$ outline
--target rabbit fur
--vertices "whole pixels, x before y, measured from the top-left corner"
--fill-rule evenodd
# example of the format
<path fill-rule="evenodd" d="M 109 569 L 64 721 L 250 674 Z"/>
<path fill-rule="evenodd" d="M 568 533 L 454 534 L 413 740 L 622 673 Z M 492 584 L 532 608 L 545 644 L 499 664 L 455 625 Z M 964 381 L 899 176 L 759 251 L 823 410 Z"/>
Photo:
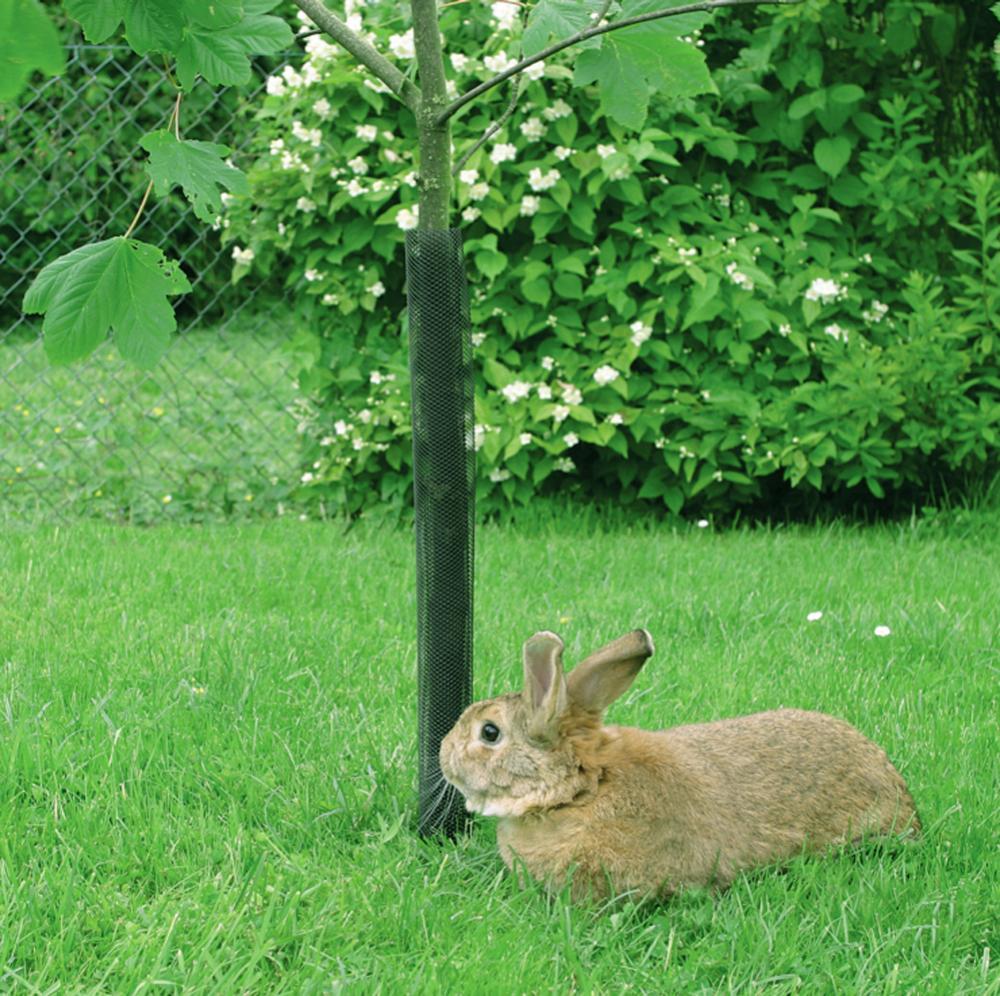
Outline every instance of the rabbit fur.
<path fill-rule="evenodd" d="M 467 810 L 498 818 L 497 836 L 500 853 L 509 868 L 521 867 L 556 891 L 570 881 L 572 897 L 598 899 L 614 894 L 665 896 L 686 887 L 725 887 L 742 871 L 874 835 L 918 836 L 921 827 L 908 788 L 883 751 L 845 721 L 817 712 L 785 709 L 656 732 L 601 724 L 604 709 L 625 692 L 655 647 L 647 631 L 636 630 L 594 652 L 564 677 L 561 638 L 550 632 L 535 633 L 523 646 L 525 690 L 470 705 L 440 745 L 440 765 L 445 778 L 465 797 Z"/>

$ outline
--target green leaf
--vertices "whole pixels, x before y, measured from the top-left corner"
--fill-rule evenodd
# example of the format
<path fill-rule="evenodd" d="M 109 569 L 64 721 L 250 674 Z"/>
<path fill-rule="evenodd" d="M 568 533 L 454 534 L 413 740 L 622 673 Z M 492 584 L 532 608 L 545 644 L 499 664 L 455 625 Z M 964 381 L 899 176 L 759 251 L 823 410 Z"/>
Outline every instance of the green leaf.
<path fill-rule="evenodd" d="M 166 347 L 177 322 L 166 297 L 191 290 L 187 280 L 175 262 L 167 260 L 159 248 L 120 236 L 79 248 L 47 265 L 28 289 L 23 304 L 26 313 L 43 313 L 44 348 L 53 363 L 68 363 L 92 353 L 113 327 L 119 352 L 137 365 L 148 367 L 155 363 Z"/>
<path fill-rule="evenodd" d="M 0 0 L 0 102 L 12 100 L 18 95 L 29 77 L 36 70 L 50 76 L 62 73 L 65 68 L 65 58 L 58 33 L 37 0 Z"/>
<path fill-rule="evenodd" d="M 126 0 L 65 0 L 66 11 L 82 25 L 86 39 L 94 44 L 104 42 L 115 33 L 125 13 Z"/>
<path fill-rule="evenodd" d="M 202 27 L 210 29 L 219 29 L 238 23 L 245 14 L 243 0 L 197 0 L 183 0 L 183 10 L 190 21 Z"/>
<path fill-rule="evenodd" d="M 253 11 L 248 3 L 244 0 L 244 8 L 248 11 L 239 22 L 217 30 L 189 27 L 177 52 L 177 75 L 183 88 L 189 90 L 198 74 L 214 85 L 245 84 L 251 78 L 249 56 L 277 52 L 291 45 L 294 38 L 290 26 L 280 18 Z"/>
<path fill-rule="evenodd" d="M 593 22 L 591 15 L 599 10 L 602 4 L 593 0 L 540 0 L 531 8 L 522 37 L 522 55 L 527 58 L 539 52 L 553 42 L 565 39 L 591 26 Z M 600 46 L 600 38 L 594 38 L 582 43 L 579 48 Z"/>
<path fill-rule="evenodd" d="M 127 0 L 125 15 L 126 38 L 129 44 L 138 54 L 143 55 L 153 51 L 168 53 L 174 53 L 180 43 L 186 22 L 184 15 L 174 0 Z"/>
<path fill-rule="evenodd" d="M 148 151 L 150 156 L 146 169 L 159 195 L 164 195 L 175 185 L 181 186 L 197 217 L 203 221 L 211 222 L 222 210 L 219 187 L 236 194 L 249 194 L 249 188 L 246 176 L 239 170 L 222 161 L 231 151 L 227 146 L 191 140 L 178 140 L 171 131 L 158 130 L 146 134 L 139 141 L 140 146 Z"/>
<path fill-rule="evenodd" d="M 702 51 L 693 45 L 675 38 L 673 22 L 669 19 L 662 22 L 651 22 L 607 34 L 600 49 L 587 49 L 577 58 L 574 84 L 580 86 L 595 83 L 599 85 L 602 109 L 608 116 L 627 128 L 640 129 L 646 120 L 649 98 L 653 92 L 660 91 L 677 98 L 713 91 L 714 87 Z"/>
<path fill-rule="evenodd" d="M 788 106 L 787 117 L 792 120 L 802 119 L 810 113 L 826 106 L 827 94 L 825 90 L 817 90 L 797 98 Z"/>
<path fill-rule="evenodd" d="M 830 102 L 836 104 L 854 104 L 861 100 L 865 94 L 864 90 L 856 84 L 845 83 L 833 86 L 827 92 Z"/>
<path fill-rule="evenodd" d="M 249 82 L 251 74 L 250 63 L 240 45 L 221 33 L 192 30 L 185 34 L 184 38 L 176 53 L 178 81 L 185 90 L 190 90 L 197 76 L 201 75 L 210 83 L 217 85 L 241 85 Z"/>
<path fill-rule="evenodd" d="M 850 159 L 852 148 L 850 140 L 843 135 L 834 137 L 819 139 L 814 148 L 814 158 L 817 165 L 831 177 L 836 178 L 846 165 Z"/>

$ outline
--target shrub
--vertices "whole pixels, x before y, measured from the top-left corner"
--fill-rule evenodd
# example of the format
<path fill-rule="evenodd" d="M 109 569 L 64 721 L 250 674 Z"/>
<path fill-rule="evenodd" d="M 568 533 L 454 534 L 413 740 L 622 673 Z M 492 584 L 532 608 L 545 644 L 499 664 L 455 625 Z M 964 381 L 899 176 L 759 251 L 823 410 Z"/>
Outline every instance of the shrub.
<path fill-rule="evenodd" d="M 773 13 L 743 11 L 721 17 L 691 44 L 706 45 L 720 92 L 702 100 L 660 101 L 640 134 L 626 133 L 601 115 L 596 93 L 573 87 L 569 66 L 556 62 L 524 82 L 517 115 L 464 165 L 456 188 L 471 281 L 480 508 L 488 513 L 545 493 L 570 491 L 704 514 L 775 502 L 855 504 L 860 494 L 898 501 L 995 470 L 1000 397 L 995 352 L 999 184 L 983 167 L 996 150 L 932 150 L 931 137 L 945 111 L 934 74 L 920 65 L 921 45 L 961 66 L 954 39 L 964 26 L 962 11 L 943 4 L 859 1 L 850 6 L 815 2 Z M 410 454 L 402 242 L 415 222 L 414 134 L 392 98 L 314 36 L 304 70 L 274 79 L 259 119 L 261 156 L 250 171 L 254 194 L 230 206 L 228 236 L 235 241 L 235 280 L 253 268 L 283 270 L 300 325 L 302 412 L 306 488 L 351 512 L 374 502 L 408 504 Z M 451 62 L 460 91 L 511 57 L 517 39 L 478 8 L 446 9 L 442 28 L 462 46 Z M 413 50 L 388 5 L 370 5 L 355 14 L 403 59 Z M 458 152 L 480 136 L 506 103 L 502 94 L 453 122 Z"/>

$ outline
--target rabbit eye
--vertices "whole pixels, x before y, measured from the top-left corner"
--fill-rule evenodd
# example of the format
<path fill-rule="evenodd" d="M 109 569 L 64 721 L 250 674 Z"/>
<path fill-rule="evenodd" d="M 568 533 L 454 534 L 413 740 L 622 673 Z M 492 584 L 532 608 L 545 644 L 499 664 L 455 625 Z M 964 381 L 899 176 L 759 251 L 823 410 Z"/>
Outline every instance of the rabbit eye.
<path fill-rule="evenodd" d="M 481 739 L 487 743 L 494 744 L 500 739 L 501 733 L 500 729 L 494 723 L 488 722 L 483 724 L 480 733 Z"/>

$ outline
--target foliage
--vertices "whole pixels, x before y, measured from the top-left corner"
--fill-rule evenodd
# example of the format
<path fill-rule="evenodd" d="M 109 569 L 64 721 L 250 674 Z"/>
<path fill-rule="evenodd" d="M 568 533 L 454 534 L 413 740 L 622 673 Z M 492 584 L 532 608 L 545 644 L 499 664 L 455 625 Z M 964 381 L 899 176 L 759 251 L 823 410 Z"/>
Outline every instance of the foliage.
<path fill-rule="evenodd" d="M 162 192 L 178 184 L 202 218 L 219 201 L 216 184 L 242 190 L 245 182 L 237 169 L 221 161 L 228 147 L 202 142 L 182 142 L 179 131 L 181 97 L 200 77 L 215 85 L 246 84 L 251 78 L 250 57 L 282 50 L 291 42 L 291 31 L 285 21 L 268 13 L 279 0 L 220 0 L 207 6 L 196 1 L 179 4 L 157 0 L 145 2 L 74 0 L 68 10 L 80 21 L 88 41 L 103 42 L 117 32 L 123 20 L 126 40 L 138 55 L 156 53 L 173 58 L 177 81 L 177 96 L 168 129 L 173 128 L 174 136 L 160 130 L 146 135 L 139 142 L 151 154 L 149 173 Z M 72 335 L 53 335 L 46 348 L 53 360 L 69 362 L 86 355 L 103 341 L 109 328 L 114 325 L 119 348 L 127 356 L 154 360 L 166 346 L 165 336 L 175 325 L 172 310 L 168 324 L 160 312 L 155 324 L 160 343 L 151 351 L 150 338 L 139 322 L 120 320 L 130 306 L 125 298 L 99 306 L 96 298 L 74 318 Z M 58 298 L 42 292 L 37 282 L 26 293 L 26 309 L 44 311 L 58 303 Z M 62 272 L 83 258 L 79 254 L 105 244 L 101 243 L 80 248 L 48 264 Z M 63 323 L 48 316 L 42 329 L 49 330 Z M 154 246 L 132 240 L 133 246 L 160 253 Z M 108 285 L 115 294 L 127 284 L 121 280 Z M 119 321 L 105 321 L 106 313 L 119 312 Z M 134 221 L 124 236 L 132 233 Z"/>
<path fill-rule="evenodd" d="M 930 137 L 942 108 L 935 79 L 913 56 L 926 41 L 941 48 L 943 5 L 860 2 L 851 7 L 816 0 L 775 14 L 738 11 L 688 42 L 708 52 L 719 94 L 696 99 L 657 99 L 638 133 L 603 115 L 608 101 L 556 59 L 525 78 L 518 115 L 465 165 L 457 188 L 472 284 L 480 508 L 490 513 L 550 491 L 613 497 L 625 505 L 648 500 L 678 511 L 728 513 L 776 498 L 806 507 L 898 500 L 956 485 L 996 468 L 1000 407 L 995 341 L 1000 184 L 977 167 L 984 155 L 932 150 Z M 402 287 L 404 231 L 416 225 L 412 127 L 377 83 L 365 81 L 321 39 L 312 38 L 305 70 L 273 78 L 260 117 L 260 159 L 250 172 L 254 195 L 231 204 L 229 237 L 236 240 L 234 277 L 280 269 L 295 294 L 304 389 L 316 395 L 303 483 L 333 504 L 355 510 L 373 502 L 408 503 L 410 447 Z M 519 29 L 498 4 L 493 19 L 461 7 L 443 14 L 456 93 L 513 61 Z M 413 49 L 386 7 L 347 11 L 405 58 Z M 457 152 L 481 135 L 507 99 L 503 96 L 453 122 Z"/>

